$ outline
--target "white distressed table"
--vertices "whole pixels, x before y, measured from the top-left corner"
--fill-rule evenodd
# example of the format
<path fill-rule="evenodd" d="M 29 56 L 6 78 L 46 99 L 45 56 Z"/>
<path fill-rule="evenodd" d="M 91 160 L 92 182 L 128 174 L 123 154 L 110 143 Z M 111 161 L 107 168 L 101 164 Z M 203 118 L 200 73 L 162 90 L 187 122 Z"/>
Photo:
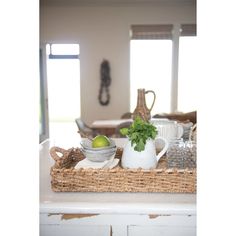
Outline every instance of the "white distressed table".
<path fill-rule="evenodd" d="M 40 236 L 60 236 L 64 235 L 69 236 L 107 236 L 139 236 L 143 235 L 154 236 L 192 236 L 196 235 L 196 194 L 146 193 L 56 193 L 51 190 L 50 179 L 50 167 L 54 164 L 54 160 L 50 157 L 49 152 L 50 147 L 56 144 L 49 140 L 47 140 L 40 145 Z M 65 140 L 65 147 L 61 142 L 59 146 L 66 149 L 72 147 L 78 147 L 80 142 L 80 139 L 71 141 Z M 123 146 L 126 141 L 125 139 L 115 139 L 117 146 Z"/>

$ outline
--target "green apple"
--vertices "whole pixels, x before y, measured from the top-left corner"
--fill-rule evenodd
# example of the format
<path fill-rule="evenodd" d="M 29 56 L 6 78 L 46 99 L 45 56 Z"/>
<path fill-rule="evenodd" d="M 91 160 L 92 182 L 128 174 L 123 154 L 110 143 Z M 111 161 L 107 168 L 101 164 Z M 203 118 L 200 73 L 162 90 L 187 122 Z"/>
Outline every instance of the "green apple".
<path fill-rule="evenodd" d="M 103 147 L 110 146 L 110 142 L 108 138 L 109 137 L 107 137 L 104 135 L 98 135 L 93 139 L 92 143 L 92 147 L 94 148 L 98 148 Z"/>

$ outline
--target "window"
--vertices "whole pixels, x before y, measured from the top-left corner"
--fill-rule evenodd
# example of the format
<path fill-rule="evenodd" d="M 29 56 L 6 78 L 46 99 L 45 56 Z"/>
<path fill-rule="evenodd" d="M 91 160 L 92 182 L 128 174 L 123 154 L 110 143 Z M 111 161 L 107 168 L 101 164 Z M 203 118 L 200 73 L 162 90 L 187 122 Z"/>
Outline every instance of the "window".
<path fill-rule="evenodd" d="M 137 88 L 144 88 L 147 90 L 152 90 L 156 93 L 157 99 L 152 111 L 152 115 L 159 113 L 165 113 L 181 111 L 191 111 L 196 109 L 195 97 L 193 92 L 194 84 L 196 80 L 191 72 L 194 68 L 194 53 L 193 46 L 196 48 L 194 44 L 196 41 L 196 25 L 184 24 L 186 25 L 137 25 L 131 26 L 130 57 L 130 72 L 131 84 L 130 88 L 131 100 L 131 105 L 130 110 L 133 111 L 135 109 L 137 101 Z M 146 97 L 146 103 L 150 108 L 152 99 L 151 95 Z"/>
<path fill-rule="evenodd" d="M 130 49 L 131 63 L 130 67 L 131 71 L 131 111 L 134 111 L 137 103 L 137 88 L 144 88 L 147 90 L 153 90 L 157 97 L 157 99 L 152 110 L 156 113 L 159 112 L 170 112 L 171 106 L 170 108 L 171 100 L 170 102 L 171 82 L 171 60 L 172 44 L 171 40 L 131 40 Z M 146 100 L 147 106 L 150 107 L 153 100 L 152 95 L 147 95 Z"/>
<path fill-rule="evenodd" d="M 47 70 L 48 98 L 49 120 L 49 133 L 50 137 L 58 136 L 66 130 L 74 132 L 76 127 L 75 123 L 75 119 L 80 116 L 80 72 L 79 49 L 79 44 L 47 44 Z"/>
<path fill-rule="evenodd" d="M 193 25 L 182 25 L 181 35 L 179 39 L 179 57 L 178 90 L 178 110 L 184 112 L 196 110 L 197 104 L 197 95 L 196 84 L 197 80 L 196 75 L 196 66 L 197 64 L 196 60 L 197 40 L 195 36 L 196 30 Z"/>

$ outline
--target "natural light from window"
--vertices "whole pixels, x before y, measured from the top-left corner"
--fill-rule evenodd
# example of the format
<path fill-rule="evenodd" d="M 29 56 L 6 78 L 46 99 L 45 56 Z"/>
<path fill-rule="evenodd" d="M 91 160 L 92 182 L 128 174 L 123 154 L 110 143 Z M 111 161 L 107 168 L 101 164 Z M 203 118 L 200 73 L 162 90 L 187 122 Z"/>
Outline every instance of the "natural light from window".
<path fill-rule="evenodd" d="M 79 45 L 77 44 L 52 44 L 51 47 L 51 53 L 54 55 L 79 55 Z M 50 51 L 49 47 L 48 49 L 48 53 Z"/>
<path fill-rule="evenodd" d="M 50 48 L 49 50 L 50 45 L 47 45 L 47 69 L 48 91 L 49 124 L 49 130 L 50 138 L 59 137 L 67 132 L 71 135 L 71 134 L 76 133 L 76 128 L 75 119 L 80 117 L 80 59 L 64 58 L 57 58 L 49 59 Z M 79 55 L 79 45 L 63 44 L 53 44 L 51 48 L 51 52 L 53 56 L 59 55 L 63 57 L 63 55 Z"/>
<path fill-rule="evenodd" d="M 183 112 L 187 112 L 197 110 L 197 91 L 196 87 L 197 80 L 196 76 L 197 62 L 196 60 L 197 40 L 196 36 L 190 37 L 192 36 L 187 36 L 185 37 L 180 37 L 179 42 L 179 64 L 178 87 L 178 111 Z"/>
<path fill-rule="evenodd" d="M 156 101 L 152 110 L 151 115 L 164 112 L 169 113 L 171 108 L 171 74 L 172 52 L 172 40 L 130 40 L 130 74 L 131 82 L 130 86 L 131 100 L 131 112 L 133 112 L 136 106 L 137 102 L 137 89 L 142 88 L 146 90 L 153 90 L 156 95 Z M 148 109 L 152 105 L 153 98 L 152 94 L 147 94 L 146 98 L 146 102 Z"/>

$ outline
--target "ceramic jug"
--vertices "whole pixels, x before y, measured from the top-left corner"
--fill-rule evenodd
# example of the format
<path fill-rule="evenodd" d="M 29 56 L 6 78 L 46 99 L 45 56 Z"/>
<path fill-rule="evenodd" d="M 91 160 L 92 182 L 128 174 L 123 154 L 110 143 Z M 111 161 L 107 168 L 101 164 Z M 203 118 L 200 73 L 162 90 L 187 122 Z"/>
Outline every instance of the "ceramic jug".
<path fill-rule="evenodd" d="M 158 137 L 162 137 L 166 139 L 169 142 L 173 140 L 179 139 L 183 136 L 184 130 L 183 126 L 176 121 L 170 120 L 152 119 L 150 122 L 154 125 L 155 125 L 158 131 Z"/>
<path fill-rule="evenodd" d="M 143 120 L 148 121 L 151 119 L 151 111 L 153 107 L 155 102 L 156 96 L 154 91 L 150 90 L 145 91 L 145 89 L 138 89 L 137 105 L 133 113 L 132 114 L 132 118 L 134 119 L 138 116 L 143 119 Z M 150 109 L 149 109 L 146 104 L 145 95 L 148 93 L 152 93 L 154 97 L 152 104 Z"/>
<path fill-rule="evenodd" d="M 157 138 L 158 140 L 162 140 L 165 144 L 162 150 L 157 154 L 156 155 L 156 150 L 155 141 L 149 138 L 146 142 L 145 148 L 143 151 L 139 152 L 134 150 L 134 145 L 132 148 L 131 143 L 131 141 L 128 141 L 128 142 L 124 148 L 121 160 L 121 164 L 123 168 L 136 168 L 149 169 L 156 168 L 158 162 L 160 158 L 164 155 L 168 148 L 168 143 L 166 139 L 159 137 L 161 138 Z"/>

